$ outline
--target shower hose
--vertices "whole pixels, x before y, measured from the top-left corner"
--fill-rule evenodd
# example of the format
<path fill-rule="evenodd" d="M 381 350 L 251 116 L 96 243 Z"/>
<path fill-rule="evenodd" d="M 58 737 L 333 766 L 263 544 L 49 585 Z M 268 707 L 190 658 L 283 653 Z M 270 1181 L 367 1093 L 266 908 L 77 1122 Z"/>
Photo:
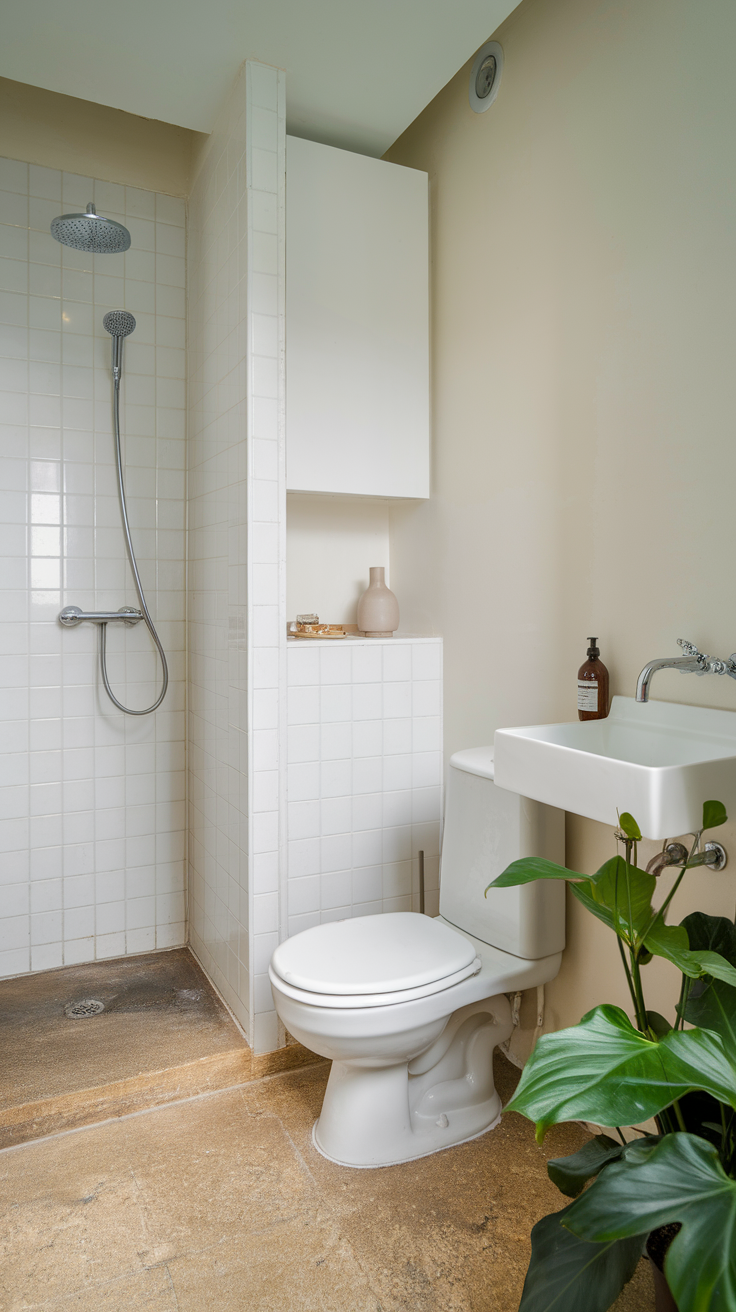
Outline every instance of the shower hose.
<path fill-rule="evenodd" d="M 124 706 L 113 693 L 108 677 L 106 659 L 106 623 L 99 624 L 99 651 L 102 678 L 106 692 L 116 707 L 127 715 L 146 715 L 156 710 L 161 704 L 167 692 L 169 677 L 166 657 L 148 608 L 136 560 L 128 517 L 121 448 L 119 405 L 120 393 L 120 379 L 117 374 L 114 379 L 113 409 L 116 467 L 123 528 L 128 556 L 143 617 L 160 656 L 163 676 L 161 692 L 153 704 L 147 708 L 136 710 Z"/>

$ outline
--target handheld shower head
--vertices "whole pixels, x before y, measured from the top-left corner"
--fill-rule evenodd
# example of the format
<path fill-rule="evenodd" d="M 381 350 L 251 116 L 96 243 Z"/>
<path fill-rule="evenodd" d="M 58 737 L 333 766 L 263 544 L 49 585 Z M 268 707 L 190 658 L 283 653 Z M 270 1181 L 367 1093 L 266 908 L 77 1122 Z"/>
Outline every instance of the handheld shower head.
<path fill-rule="evenodd" d="M 131 246 L 131 237 L 127 229 L 117 221 L 97 215 L 94 204 L 90 201 L 85 214 L 69 214 L 56 217 L 50 224 L 51 235 L 59 242 L 74 249 L 100 254 L 125 252 Z"/>
<path fill-rule="evenodd" d="M 130 312 L 118 309 L 109 311 L 103 318 L 103 326 L 112 338 L 112 369 L 114 382 L 119 382 L 122 368 L 123 340 L 133 332 L 136 326 L 136 320 Z"/>
<path fill-rule="evenodd" d="M 111 310 L 103 317 L 103 325 L 107 332 L 113 337 L 118 337 L 123 338 L 131 334 L 134 330 L 136 326 L 136 321 L 133 315 L 129 312 L 125 310 Z"/>

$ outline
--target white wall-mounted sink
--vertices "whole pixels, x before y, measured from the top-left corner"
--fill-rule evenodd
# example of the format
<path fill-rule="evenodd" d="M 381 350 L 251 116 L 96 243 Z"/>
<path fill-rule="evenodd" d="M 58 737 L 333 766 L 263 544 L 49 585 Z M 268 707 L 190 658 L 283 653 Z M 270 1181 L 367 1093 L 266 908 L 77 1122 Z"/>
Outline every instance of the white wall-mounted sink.
<path fill-rule="evenodd" d="M 547 804 L 609 824 L 617 824 L 617 811 L 632 813 L 646 838 L 663 839 L 699 829 L 704 800 L 721 800 L 730 816 L 736 813 L 736 713 L 657 701 L 641 704 L 621 696 L 614 697 L 608 719 L 504 729 L 495 733 L 495 785 Z"/>

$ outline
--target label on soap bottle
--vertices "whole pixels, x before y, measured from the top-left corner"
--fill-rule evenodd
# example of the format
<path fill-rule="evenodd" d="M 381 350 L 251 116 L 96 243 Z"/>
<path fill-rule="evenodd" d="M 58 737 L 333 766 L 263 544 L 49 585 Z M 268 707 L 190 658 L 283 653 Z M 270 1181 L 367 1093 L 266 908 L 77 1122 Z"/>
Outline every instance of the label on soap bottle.
<path fill-rule="evenodd" d="M 578 680 L 578 710 L 588 712 L 598 712 L 598 680 Z"/>

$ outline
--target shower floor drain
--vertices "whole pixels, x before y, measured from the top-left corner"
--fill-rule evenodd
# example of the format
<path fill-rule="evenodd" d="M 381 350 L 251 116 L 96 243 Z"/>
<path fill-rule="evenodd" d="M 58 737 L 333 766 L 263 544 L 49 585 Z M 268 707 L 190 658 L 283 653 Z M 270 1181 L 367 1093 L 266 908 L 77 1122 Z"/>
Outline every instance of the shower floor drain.
<path fill-rule="evenodd" d="M 87 1018 L 101 1013 L 105 1008 L 105 1004 L 99 1000 L 91 999 L 81 999 L 69 1003 L 65 1006 L 64 1011 L 65 1016 L 72 1018 Z"/>

